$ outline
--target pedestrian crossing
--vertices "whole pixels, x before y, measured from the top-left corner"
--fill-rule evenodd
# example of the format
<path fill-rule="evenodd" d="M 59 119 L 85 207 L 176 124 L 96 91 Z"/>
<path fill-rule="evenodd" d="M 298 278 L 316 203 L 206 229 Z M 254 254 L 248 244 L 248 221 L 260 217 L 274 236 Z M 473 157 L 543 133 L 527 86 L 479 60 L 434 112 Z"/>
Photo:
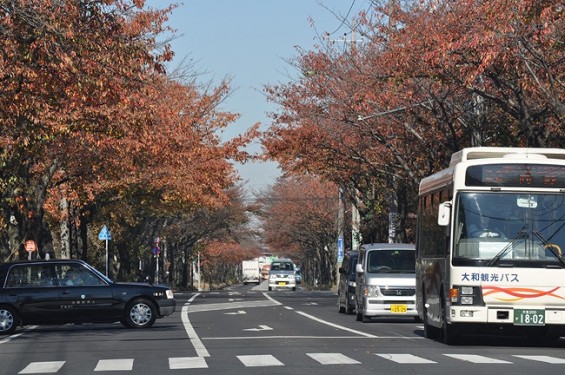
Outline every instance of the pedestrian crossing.
<path fill-rule="evenodd" d="M 433 359 L 418 356 L 406 353 L 372 353 L 379 359 L 392 362 L 401 365 L 436 365 L 441 363 L 442 359 L 448 359 L 477 364 L 512 365 L 519 361 L 527 361 L 540 362 L 553 365 L 558 364 L 565 364 L 565 356 L 557 357 L 542 355 L 503 355 L 504 358 L 496 358 L 474 354 L 436 354 Z M 363 359 L 355 359 L 341 353 L 305 353 L 306 358 L 310 358 L 315 364 L 324 365 L 363 365 Z M 283 361 L 270 354 L 263 355 L 240 355 L 236 356 L 240 363 L 247 368 L 287 366 Z M 55 374 L 63 371 L 67 361 L 47 361 L 45 362 L 31 362 L 17 374 Z M 209 361 L 213 361 L 208 357 L 177 357 L 168 359 L 168 367 L 170 370 L 189 369 L 198 369 L 209 368 Z M 135 371 L 135 360 L 131 359 L 100 359 L 92 370 L 94 372 L 122 371 Z M 288 366 L 296 366 L 296 361 L 291 361 Z M 88 373 L 88 369 L 84 369 L 84 373 Z M 167 365 L 163 360 L 163 366 Z"/>

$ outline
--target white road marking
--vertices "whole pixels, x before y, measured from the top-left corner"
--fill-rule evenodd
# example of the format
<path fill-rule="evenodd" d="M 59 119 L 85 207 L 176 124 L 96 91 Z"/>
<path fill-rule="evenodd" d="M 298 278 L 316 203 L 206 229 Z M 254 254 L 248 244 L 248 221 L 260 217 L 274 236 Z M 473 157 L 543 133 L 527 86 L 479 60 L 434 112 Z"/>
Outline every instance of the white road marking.
<path fill-rule="evenodd" d="M 243 301 L 220 303 L 207 304 L 195 305 L 194 306 L 185 304 L 185 306 L 188 306 L 186 310 L 188 314 L 189 313 L 225 310 L 236 309 L 248 308 L 261 307 L 269 307 L 277 305 L 280 305 L 280 303 L 277 304 L 270 301 L 260 300 L 258 301 Z"/>
<path fill-rule="evenodd" d="M 284 364 L 276 359 L 273 355 L 242 355 L 236 357 L 247 367 L 256 367 L 279 366 L 284 366 Z"/>
<path fill-rule="evenodd" d="M 106 359 L 104 360 L 99 360 L 94 370 L 95 372 L 102 371 L 131 371 L 133 368 L 134 359 Z"/>
<path fill-rule="evenodd" d="M 254 332 L 261 331 L 269 331 L 274 329 L 266 325 L 259 325 L 259 327 L 257 328 L 243 329 L 243 331 L 256 331 Z"/>
<path fill-rule="evenodd" d="M 354 333 L 363 336 L 373 338 L 378 338 L 378 336 L 377 336 L 353 329 L 339 325 L 323 320 L 309 314 L 299 311 L 297 311 L 297 313 L 310 319 L 326 325 L 346 331 Z"/>
<path fill-rule="evenodd" d="M 329 365 L 350 364 L 359 364 L 361 363 L 344 355 L 340 353 L 307 353 L 307 355 L 318 362 L 323 365 Z"/>
<path fill-rule="evenodd" d="M 209 353 L 200 340 L 190 322 L 188 315 L 188 306 L 189 305 L 185 304 L 182 309 L 181 314 L 182 321 L 186 332 L 199 358 L 200 357 L 210 357 Z M 190 298 L 188 302 L 191 302 L 200 294 L 198 293 Z"/>
<path fill-rule="evenodd" d="M 169 369 L 184 369 L 203 368 L 207 368 L 208 366 L 204 357 L 180 357 L 178 358 L 169 358 Z"/>
<path fill-rule="evenodd" d="M 305 354 L 322 365 L 358 365 L 360 362 L 341 353 L 307 353 Z M 67 361 L 52 361 L 50 362 L 31 362 L 17 374 L 45 374 L 58 373 Z M 206 359 L 202 357 L 168 357 L 169 369 L 186 369 L 209 368 Z M 244 366 L 251 367 L 286 366 L 272 355 L 241 355 L 237 357 Z M 94 371 L 98 372 L 107 371 L 132 371 L 134 359 L 106 359 L 99 360 Z M 437 364 L 437 362 L 410 354 L 394 353 L 375 353 L 375 355 L 399 364 Z M 478 355 L 464 354 L 441 354 L 458 360 L 481 364 L 515 364 L 515 363 L 486 357 Z M 541 355 L 512 355 L 512 357 L 552 364 L 565 364 L 565 359 L 561 358 Z M 360 337 L 348 337 L 358 339 Z"/>
<path fill-rule="evenodd" d="M 16 334 L 13 334 L 1 340 L 0 339 L 0 344 L 3 344 L 12 340 L 22 335 L 27 331 L 32 330 L 38 327 L 39 326 L 34 325 L 33 326 L 29 326 L 24 329 L 23 331 Z"/>
<path fill-rule="evenodd" d="M 226 315 L 241 315 L 246 314 L 246 311 L 240 310 L 236 312 L 228 312 L 224 314 Z"/>
<path fill-rule="evenodd" d="M 274 299 L 268 294 L 264 292 L 263 291 L 262 295 L 273 303 L 277 305 L 281 305 L 283 304 L 278 301 L 277 301 Z"/>
<path fill-rule="evenodd" d="M 58 372 L 60 368 L 64 365 L 65 361 L 53 361 L 49 362 L 32 362 L 17 374 L 35 374 L 54 373 Z"/>
<path fill-rule="evenodd" d="M 376 355 L 385 359 L 393 361 L 400 364 L 429 364 L 438 363 L 433 361 L 423 358 L 415 356 L 411 354 L 376 354 Z"/>
<path fill-rule="evenodd" d="M 474 363 L 487 364 L 512 364 L 512 362 L 505 361 L 478 355 L 455 354 L 444 354 L 444 356 L 446 356 L 457 359 L 465 361 Z"/>
<path fill-rule="evenodd" d="M 554 357 L 547 356 L 531 355 L 532 356 L 526 355 L 513 355 L 513 357 L 515 357 L 530 360 L 542 362 L 553 364 L 565 364 L 565 359 Z"/>

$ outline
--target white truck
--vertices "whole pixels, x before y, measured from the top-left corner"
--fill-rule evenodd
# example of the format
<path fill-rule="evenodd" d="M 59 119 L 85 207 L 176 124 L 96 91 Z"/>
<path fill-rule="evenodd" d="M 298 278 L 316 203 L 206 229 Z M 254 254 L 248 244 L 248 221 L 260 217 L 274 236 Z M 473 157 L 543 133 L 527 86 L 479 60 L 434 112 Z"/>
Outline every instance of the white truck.
<path fill-rule="evenodd" d="M 246 260 L 242 261 L 242 276 L 243 284 L 246 285 L 249 283 L 255 283 L 259 285 L 261 281 L 261 276 L 259 263 L 259 259 L 254 259 L 252 260 Z"/>

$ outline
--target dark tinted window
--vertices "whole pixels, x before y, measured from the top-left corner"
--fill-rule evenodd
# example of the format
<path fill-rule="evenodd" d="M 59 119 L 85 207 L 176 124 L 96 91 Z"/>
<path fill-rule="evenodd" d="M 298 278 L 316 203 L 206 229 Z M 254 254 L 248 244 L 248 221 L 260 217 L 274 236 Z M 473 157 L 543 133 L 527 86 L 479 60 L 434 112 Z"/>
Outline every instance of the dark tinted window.
<path fill-rule="evenodd" d="M 271 265 L 271 271 L 293 271 L 294 269 L 294 267 L 292 263 L 290 262 L 273 262 Z"/>
<path fill-rule="evenodd" d="M 369 252 L 367 263 L 367 272 L 372 273 L 415 273 L 415 253 L 411 250 L 374 250 Z"/>
<path fill-rule="evenodd" d="M 39 287 L 50 287 L 58 285 L 57 280 L 53 272 L 53 268 L 47 264 L 39 264 L 35 265 L 27 265 L 15 266 L 10 269 L 8 275 L 5 286 L 7 288 Z"/>
<path fill-rule="evenodd" d="M 358 254 L 355 254 L 350 257 L 348 273 L 349 279 L 351 281 L 355 281 L 356 277 L 356 270 L 355 272 L 356 265 L 358 261 Z"/>

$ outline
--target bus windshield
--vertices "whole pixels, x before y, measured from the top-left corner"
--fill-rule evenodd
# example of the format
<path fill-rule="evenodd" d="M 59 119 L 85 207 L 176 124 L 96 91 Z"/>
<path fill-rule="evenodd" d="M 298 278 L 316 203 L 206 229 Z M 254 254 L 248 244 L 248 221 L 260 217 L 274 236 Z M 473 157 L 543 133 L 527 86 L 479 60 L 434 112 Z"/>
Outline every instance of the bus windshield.
<path fill-rule="evenodd" d="M 470 259 L 488 266 L 496 266 L 565 267 L 562 249 L 565 245 L 565 199 L 564 195 L 542 193 L 468 192 L 461 192 L 456 199 L 455 208 L 456 212 L 454 234 L 455 244 L 453 258 L 454 265 L 471 265 Z"/>

